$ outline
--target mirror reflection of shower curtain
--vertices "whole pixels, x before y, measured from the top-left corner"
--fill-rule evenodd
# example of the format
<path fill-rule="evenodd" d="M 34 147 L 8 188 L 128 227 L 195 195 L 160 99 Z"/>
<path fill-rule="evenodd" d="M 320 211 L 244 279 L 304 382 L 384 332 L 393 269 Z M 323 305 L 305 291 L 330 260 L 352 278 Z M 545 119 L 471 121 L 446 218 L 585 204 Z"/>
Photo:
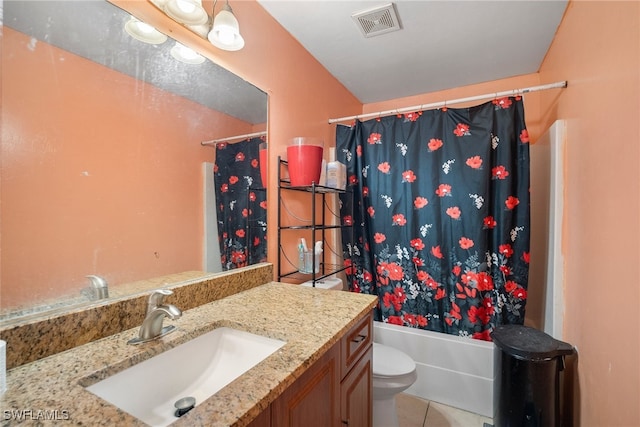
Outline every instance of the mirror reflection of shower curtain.
<path fill-rule="evenodd" d="M 267 246 L 265 238 L 267 226 L 266 219 L 266 192 L 261 183 L 259 159 L 259 144 L 265 140 L 261 137 L 233 143 L 220 143 L 216 145 L 216 157 L 214 169 L 214 173 L 217 207 L 217 219 L 222 267 L 225 271 L 265 261 Z"/>
<path fill-rule="evenodd" d="M 354 189 L 355 203 L 343 197 L 342 222 L 362 225 L 355 228 L 355 247 L 343 244 L 347 266 L 348 282 L 352 291 L 377 295 L 380 299 L 375 314 L 377 320 L 405 326 L 488 340 L 494 327 L 501 324 L 523 324 L 528 282 L 530 230 L 529 186 L 529 138 L 525 125 L 522 98 L 499 99 L 469 108 L 444 108 L 358 122 L 353 127 L 339 126 L 336 131 L 338 160 L 346 164 L 349 184 Z"/>

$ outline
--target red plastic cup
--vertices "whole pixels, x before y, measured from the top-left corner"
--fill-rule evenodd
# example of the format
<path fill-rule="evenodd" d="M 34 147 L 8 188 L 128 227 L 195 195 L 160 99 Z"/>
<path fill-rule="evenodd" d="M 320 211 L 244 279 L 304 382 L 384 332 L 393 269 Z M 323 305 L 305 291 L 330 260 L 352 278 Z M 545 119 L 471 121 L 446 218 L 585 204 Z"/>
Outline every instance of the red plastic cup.
<path fill-rule="evenodd" d="M 320 141 L 313 138 L 307 138 L 299 137 L 294 139 L 292 144 L 287 147 L 287 157 L 290 182 L 292 186 L 308 186 L 313 183 L 318 184 L 320 179 L 323 155 L 323 146 L 311 143 Z"/>

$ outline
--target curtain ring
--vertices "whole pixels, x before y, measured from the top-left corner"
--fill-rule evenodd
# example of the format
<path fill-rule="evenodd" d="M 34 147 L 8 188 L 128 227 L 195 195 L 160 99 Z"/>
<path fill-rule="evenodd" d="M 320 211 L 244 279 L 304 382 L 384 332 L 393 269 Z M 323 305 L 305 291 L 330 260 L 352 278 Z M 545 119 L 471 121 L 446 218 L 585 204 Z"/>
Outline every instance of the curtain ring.
<path fill-rule="evenodd" d="M 498 92 L 494 93 L 494 99 L 492 100 L 492 104 L 496 106 L 500 105 L 498 97 L 498 93 L 496 93 Z"/>
<path fill-rule="evenodd" d="M 448 109 L 447 105 L 447 101 L 445 99 L 444 104 L 444 105 L 441 109 L 441 111 L 446 112 Z"/>

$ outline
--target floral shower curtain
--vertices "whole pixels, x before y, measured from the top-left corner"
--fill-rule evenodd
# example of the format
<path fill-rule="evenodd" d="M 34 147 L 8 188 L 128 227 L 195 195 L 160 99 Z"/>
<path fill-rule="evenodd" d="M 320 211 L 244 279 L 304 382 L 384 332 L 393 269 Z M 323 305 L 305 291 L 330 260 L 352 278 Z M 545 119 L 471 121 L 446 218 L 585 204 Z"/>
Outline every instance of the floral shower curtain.
<path fill-rule="evenodd" d="M 343 230 L 343 238 L 348 280 L 352 291 L 379 295 L 376 319 L 395 324 L 487 340 L 494 327 L 500 324 L 523 324 L 527 290 L 529 259 L 529 148 L 522 98 L 500 98 L 472 108 L 446 108 L 375 119 L 337 128 L 337 149 L 339 160 L 347 165 L 348 181 L 355 193 L 355 197 L 342 197 L 342 224 L 356 224 L 354 246 Z"/>
<path fill-rule="evenodd" d="M 267 248 L 266 237 L 266 191 L 262 186 L 260 174 L 259 155 L 259 143 L 264 142 L 262 138 L 255 138 L 231 144 L 223 143 L 216 145 L 216 157 L 214 169 L 214 176 L 216 192 L 217 214 L 217 220 L 222 266 L 223 270 L 230 270 L 259 262 L 266 261 L 266 252 Z"/>

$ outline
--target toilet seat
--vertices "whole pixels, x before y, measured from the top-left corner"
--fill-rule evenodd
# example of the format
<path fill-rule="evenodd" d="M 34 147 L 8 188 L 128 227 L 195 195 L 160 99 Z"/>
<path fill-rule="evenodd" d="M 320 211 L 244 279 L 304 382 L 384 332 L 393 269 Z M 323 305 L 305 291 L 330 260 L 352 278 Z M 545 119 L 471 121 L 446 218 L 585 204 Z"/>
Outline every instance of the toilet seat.
<path fill-rule="evenodd" d="M 406 354 L 394 348 L 374 342 L 373 345 L 373 376 L 380 378 L 393 378 L 410 375 L 416 371 L 416 363 Z"/>

